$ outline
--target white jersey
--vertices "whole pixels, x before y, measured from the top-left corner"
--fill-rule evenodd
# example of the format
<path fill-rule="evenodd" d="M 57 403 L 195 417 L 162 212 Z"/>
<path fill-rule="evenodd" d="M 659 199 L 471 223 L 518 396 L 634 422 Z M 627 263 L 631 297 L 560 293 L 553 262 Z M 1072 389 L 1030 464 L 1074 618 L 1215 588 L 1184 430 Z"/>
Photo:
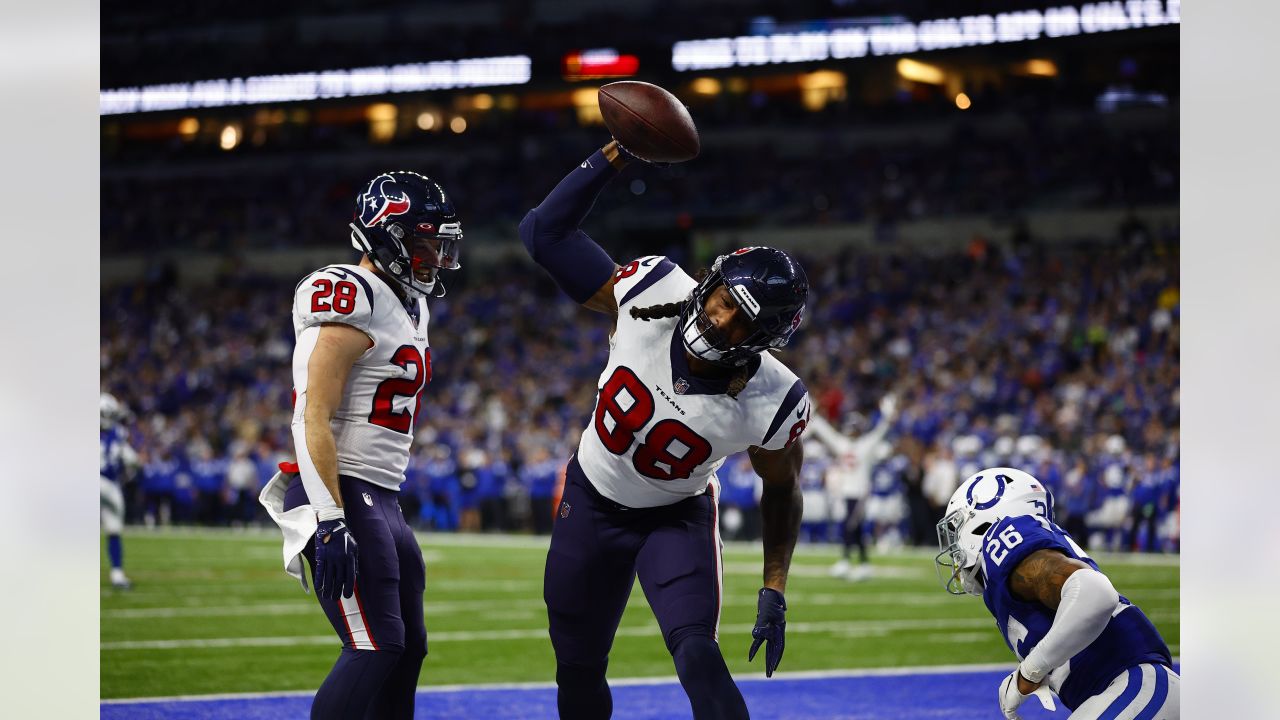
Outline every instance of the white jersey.
<path fill-rule="evenodd" d="M 847 499 L 863 499 L 871 492 L 871 469 L 874 464 L 874 449 L 887 433 L 892 423 L 883 415 L 877 425 L 869 432 L 855 439 L 843 435 L 820 415 L 812 420 L 812 428 L 817 439 L 824 444 L 835 459 L 827 476 L 828 486 L 832 493 Z"/>
<path fill-rule="evenodd" d="M 371 345 L 350 370 L 340 403 L 331 422 L 340 474 L 355 477 L 392 490 L 398 490 L 408 463 L 420 391 L 431 378 L 431 359 L 427 333 L 429 314 L 424 300 L 418 299 L 410 311 L 385 281 L 371 271 L 355 265 L 331 265 L 304 277 L 294 292 L 293 321 L 297 343 L 293 357 L 293 377 L 296 396 L 293 420 L 294 440 L 306 480 L 309 459 L 304 459 L 305 437 L 302 431 L 308 381 L 308 363 L 323 323 L 342 323 L 358 328 L 370 337 Z"/>
<path fill-rule="evenodd" d="M 696 378 L 690 373 L 683 343 L 676 330 L 678 318 L 644 321 L 629 315 L 632 307 L 684 301 L 697 283 L 663 256 L 649 256 L 619 268 L 613 290 L 620 310 L 607 364 L 599 380 L 597 400 L 591 424 L 584 430 L 576 457 L 584 473 L 600 493 L 618 503 L 633 508 L 664 506 L 704 492 L 727 456 L 752 446 L 780 450 L 798 439 L 806 428 L 811 408 L 806 388 L 793 372 L 767 352 L 760 354 L 745 389 L 734 400 L 725 393 L 728 382 Z"/>

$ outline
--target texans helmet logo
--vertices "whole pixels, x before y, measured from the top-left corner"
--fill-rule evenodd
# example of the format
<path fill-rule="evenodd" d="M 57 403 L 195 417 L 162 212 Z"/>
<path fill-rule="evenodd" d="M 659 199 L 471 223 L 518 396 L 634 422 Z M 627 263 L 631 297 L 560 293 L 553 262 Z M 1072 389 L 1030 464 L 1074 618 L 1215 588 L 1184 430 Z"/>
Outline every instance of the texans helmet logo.
<path fill-rule="evenodd" d="M 410 201 L 406 193 L 395 194 L 389 186 L 394 186 L 396 181 L 389 174 L 381 174 L 372 180 L 361 198 L 360 222 L 366 227 L 372 227 L 388 217 L 402 214 L 408 211 L 410 207 Z"/>

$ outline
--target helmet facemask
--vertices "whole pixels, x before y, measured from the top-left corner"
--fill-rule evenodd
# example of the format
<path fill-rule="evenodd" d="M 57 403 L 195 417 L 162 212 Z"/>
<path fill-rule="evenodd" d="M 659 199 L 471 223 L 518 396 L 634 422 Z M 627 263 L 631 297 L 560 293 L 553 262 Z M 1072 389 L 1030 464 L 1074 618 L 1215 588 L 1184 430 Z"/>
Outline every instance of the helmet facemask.
<path fill-rule="evenodd" d="M 970 529 L 965 526 L 976 515 L 971 509 L 961 507 L 948 514 L 936 525 L 940 551 L 935 557 L 935 569 L 941 582 L 948 593 L 955 595 L 969 594 L 979 596 L 983 594 L 985 584 L 977 555 L 971 556 L 964 546 L 962 533 L 976 534 L 980 540 L 983 535 L 991 526 L 991 522 L 984 522 Z"/>
<path fill-rule="evenodd" d="M 981 596 L 986 588 L 982 557 L 984 537 L 995 524 L 1010 516 L 1038 515 L 1048 521 L 1053 521 L 1053 495 L 1032 475 L 1014 468 L 996 467 L 985 469 L 971 475 L 954 492 L 947 506 L 947 515 L 936 525 L 940 551 L 935 558 L 935 568 L 944 587 L 951 594 L 967 594 Z"/>
<path fill-rule="evenodd" d="M 796 313 L 794 318 L 772 317 L 761 317 L 759 304 L 744 285 L 728 284 L 721 268 L 726 255 L 715 262 L 708 274 L 695 288 L 683 305 L 679 319 L 679 327 L 686 350 L 696 358 L 725 367 L 739 367 L 749 362 L 752 357 L 768 349 L 785 347 L 799 321 L 800 314 Z M 722 330 L 715 327 L 706 310 L 707 303 L 715 291 L 722 286 L 726 287 L 738 309 L 750 322 L 751 331 L 742 341 L 730 343 Z"/>
<path fill-rule="evenodd" d="M 403 223 L 390 223 L 387 227 L 388 232 L 400 242 L 401 249 L 409 246 L 403 253 L 408 270 L 405 274 L 410 282 L 416 284 L 414 289 L 422 294 L 440 297 L 445 294 L 444 284 L 439 281 L 439 270 L 454 270 L 460 268 L 459 255 L 462 236 L 460 222 L 443 224 L 438 230 L 432 223 L 420 223 L 410 232 Z"/>

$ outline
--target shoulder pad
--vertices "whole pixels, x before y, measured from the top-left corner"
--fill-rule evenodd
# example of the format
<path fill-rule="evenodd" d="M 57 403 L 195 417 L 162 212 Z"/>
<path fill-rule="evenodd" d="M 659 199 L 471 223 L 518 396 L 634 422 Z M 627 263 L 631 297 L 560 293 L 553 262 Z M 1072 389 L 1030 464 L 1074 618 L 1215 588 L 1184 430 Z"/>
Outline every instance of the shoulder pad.
<path fill-rule="evenodd" d="M 776 409 L 772 415 L 770 423 L 759 446 L 767 450 L 778 450 L 788 447 L 801 437 L 806 429 L 812 410 L 811 403 L 807 389 L 802 380 L 794 379 L 783 395 L 774 394 Z M 767 372 L 767 362 L 763 362 L 758 374 Z"/>
<path fill-rule="evenodd" d="M 323 323 L 336 322 L 352 325 L 365 331 L 369 329 L 375 304 L 377 300 L 373 287 L 358 267 L 335 265 L 315 271 L 302 280 L 295 289 L 294 306 L 295 315 L 300 321 L 299 329 Z"/>
<path fill-rule="evenodd" d="M 1042 524 L 1042 518 L 1034 515 L 1019 515 L 1002 518 L 988 529 L 983 538 L 981 553 L 988 579 L 999 577 L 1010 572 L 1026 557 L 1037 550 L 1049 548 L 1064 550 L 1070 550 L 1049 528 Z"/>
<path fill-rule="evenodd" d="M 664 256 L 646 256 L 632 261 L 620 267 L 615 271 L 613 289 L 619 308 L 632 301 L 661 280 L 674 273 L 687 279 L 690 284 L 688 288 L 680 287 L 678 296 L 671 292 L 672 298 L 654 298 L 655 303 L 677 302 L 687 296 L 688 292 L 693 286 L 692 279 L 676 265 Z"/>

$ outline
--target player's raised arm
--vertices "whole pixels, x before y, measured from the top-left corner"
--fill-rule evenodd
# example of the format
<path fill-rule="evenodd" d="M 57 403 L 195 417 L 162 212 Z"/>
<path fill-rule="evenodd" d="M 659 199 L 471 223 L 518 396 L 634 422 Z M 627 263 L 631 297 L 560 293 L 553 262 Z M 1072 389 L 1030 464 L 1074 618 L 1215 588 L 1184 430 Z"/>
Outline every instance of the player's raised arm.
<path fill-rule="evenodd" d="M 752 633 L 754 640 L 749 653 L 749 661 L 753 658 L 761 643 L 766 641 L 765 672 L 770 677 L 783 656 L 786 606 L 784 595 L 791 559 L 800 530 L 803 500 L 799 480 L 803 459 L 803 447 L 801 442 L 791 442 L 780 450 L 769 450 L 762 447 L 750 447 L 748 453 L 753 469 L 764 481 L 760 503 L 764 551 L 763 586 L 759 592 L 757 621 Z"/>
<path fill-rule="evenodd" d="M 580 229 L 579 225 L 590 211 L 600 191 L 628 162 L 616 142 L 612 141 L 572 170 L 547 196 L 538 206 L 528 212 L 519 226 L 519 235 L 533 260 L 543 267 L 561 289 L 575 301 L 594 311 L 616 315 L 619 309 L 612 290 L 617 264 L 593 239 Z"/>

